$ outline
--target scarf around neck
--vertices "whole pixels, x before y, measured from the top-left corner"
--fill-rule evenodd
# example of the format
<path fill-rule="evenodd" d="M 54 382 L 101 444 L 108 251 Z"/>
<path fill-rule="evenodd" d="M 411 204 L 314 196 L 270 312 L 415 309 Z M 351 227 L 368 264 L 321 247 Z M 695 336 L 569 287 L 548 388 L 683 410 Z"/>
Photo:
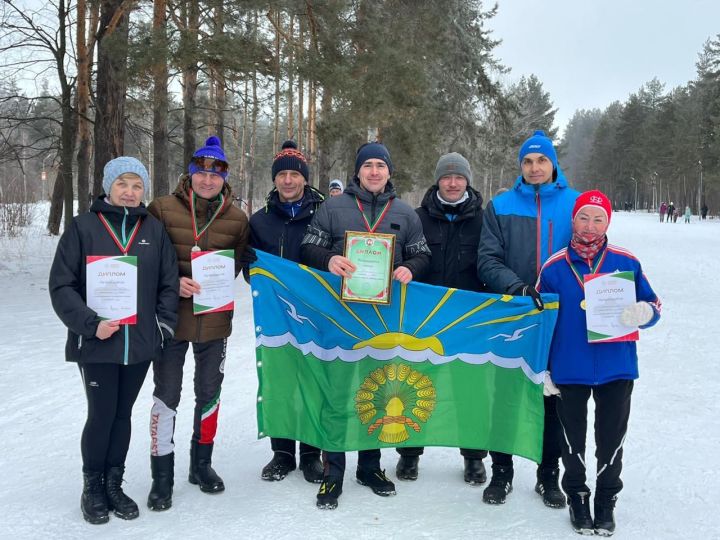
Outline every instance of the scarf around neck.
<path fill-rule="evenodd" d="M 605 244 L 607 240 L 607 236 L 604 234 L 591 241 L 585 241 L 578 233 L 574 232 L 570 244 L 570 245 L 581 258 L 592 261 Z"/>

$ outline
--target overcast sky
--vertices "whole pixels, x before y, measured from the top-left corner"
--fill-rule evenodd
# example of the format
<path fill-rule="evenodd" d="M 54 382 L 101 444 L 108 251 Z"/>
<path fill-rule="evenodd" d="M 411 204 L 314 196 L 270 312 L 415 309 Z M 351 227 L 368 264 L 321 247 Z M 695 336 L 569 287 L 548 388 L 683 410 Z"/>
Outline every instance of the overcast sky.
<path fill-rule="evenodd" d="M 562 130 L 577 109 L 604 108 L 615 100 L 624 101 L 644 83 L 655 77 L 666 84 L 665 90 L 684 84 L 696 77 L 695 63 L 705 41 L 720 33 L 720 0 L 610 0 L 602 2 L 589 0 L 499 0 L 499 14 L 489 22 L 493 37 L 504 41 L 496 50 L 496 57 L 513 70 L 502 79 L 507 82 L 514 82 L 524 75 L 536 74 L 557 108 L 556 123 Z"/>

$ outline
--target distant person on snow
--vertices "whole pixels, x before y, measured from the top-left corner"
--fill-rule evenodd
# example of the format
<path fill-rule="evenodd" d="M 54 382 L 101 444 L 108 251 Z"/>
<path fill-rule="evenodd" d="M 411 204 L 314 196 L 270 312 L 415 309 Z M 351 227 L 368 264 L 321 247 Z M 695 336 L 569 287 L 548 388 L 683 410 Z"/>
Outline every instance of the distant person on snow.
<path fill-rule="evenodd" d="M 127 520 L 138 518 L 138 505 L 123 492 L 122 483 L 131 432 L 131 412 L 152 360 L 160 356 L 161 350 L 172 338 L 177 321 L 178 291 L 178 273 L 176 257 L 171 241 L 161 223 L 148 213 L 142 201 L 148 182 L 148 174 L 143 164 L 133 157 L 119 157 L 105 164 L 103 178 L 104 195 L 95 200 L 89 211 L 76 217 L 60 239 L 50 272 L 49 287 L 53 309 L 69 330 L 65 351 L 66 360 L 78 363 L 88 403 L 87 416 L 81 440 L 84 485 L 81 501 L 81 509 L 85 520 L 93 524 L 108 523 L 110 509 L 119 518 Z M 126 257 L 137 270 L 136 290 L 138 307 L 135 320 L 107 320 L 87 305 L 88 257 Z"/>
<path fill-rule="evenodd" d="M 668 223 L 672 222 L 674 217 L 675 211 L 676 210 L 674 205 L 673 202 L 670 202 L 666 209 L 667 215 L 666 223 L 667 222 Z"/>
<path fill-rule="evenodd" d="M 667 204 L 663 201 L 660 205 L 659 210 L 660 221 L 661 223 L 664 221 L 666 213 L 668 209 L 668 208 Z"/>
<path fill-rule="evenodd" d="M 692 213 L 690 206 L 689 205 L 685 207 L 684 218 L 685 223 L 690 223 L 690 220 Z"/>
<path fill-rule="evenodd" d="M 613 512 L 617 496 L 623 486 L 620 476 L 634 380 L 638 377 L 638 361 L 635 341 L 588 343 L 585 310 L 584 275 L 625 271 L 633 273 L 636 301 L 621 312 L 620 320 L 629 333 L 638 328 L 644 329 L 654 325 L 660 318 L 661 303 L 645 277 L 640 262 L 627 250 L 608 244 L 606 233 L 611 216 L 611 205 L 606 195 L 599 191 L 589 191 L 579 195 L 572 213 L 572 238 L 568 246 L 551 256 L 542 268 L 537 288 L 541 293 L 558 293 L 561 306 L 551 345 L 545 391 L 559 396 L 557 408 L 563 429 L 562 458 L 565 470 L 562 480 L 563 490 L 568 497 L 571 525 L 580 534 L 612 535 L 616 526 Z M 594 512 L 590 511 L 590 489 L 586 482 L 586 462 L 587 402 L 592 394 L 595 404 L 594 430 L 596 446 L 597 470 Z"/>

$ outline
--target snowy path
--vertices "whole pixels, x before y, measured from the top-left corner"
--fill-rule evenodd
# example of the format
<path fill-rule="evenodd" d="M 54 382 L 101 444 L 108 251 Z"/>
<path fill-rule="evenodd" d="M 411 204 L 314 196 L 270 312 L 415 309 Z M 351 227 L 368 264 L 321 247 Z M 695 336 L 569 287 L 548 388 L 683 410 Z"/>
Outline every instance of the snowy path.
<path fill-rule="evenodd" d="M 0 239 L 0 276 L 6 285 L 0 321 L 4 345 L 0 354 L 0 393 L 6 406 L 0 420 L 0 509 L 0 538 L 89 538 L 101 535 L 113 538 L 193 539 L 198 538 L 454 538 L 535 539 L 580 538 L 570 530 L 567 510 L 547 510 L 534 492 L 534 464 L 516 458 L 515 490 L 502 508 L 481 503 L 482 489 L 469 487 L 462 480 L 462 459 L 456 449 L 432 448 L 422 457 L 419 481 L 397 482 L 398 496 L 383 500 L 354 482 L 355 454 L 349 454 L 345 491 L 336 512 L 315 510 L 316 486 L 305 483 L 298 471 L 279 484 L 260 481 L 259 471 L 270 457 L 269 440 L 256 440 L 254 343 L 247 285 L 239 280 L 235 333 L 231 336 L 214 464 L 228 486 L 225 494 L 208 496 L 186 481 L 192 405 L 192 373 L 186 369 L 185 398 L 178 413 L 176 482 L 173 509 L 153 514 L 144 505 L 150 485 L 147 424 L 151 398 L 151 377 L 147 380 L 135 407 L 134 434 L 128 458 L 125 489 L 141 506 L 141 518 L 128 523 L 113 517 L 107 526 L 86 525 L 79 510 L 81 486 L 79 439 L 86 409 L 77 368 L 63 361 L 65 330 L 52 312 L 47 292 L 47 275 L 56 240 L 43 235 L 39 226 L 19 239 Z M 610 242 L 631 249 L 641 260 L 648 277 L 664 303 L 663 321 L 641 336 L 641 377 L 636 385 L 625 457 L 625 488 L 618 503 L 616 538 L 720 538 L 720 529 L 712 524 L 720 497 L 718 398 L 717 367 L 720 333 L 716 329 L 720 307 L 720 287 L 716 278 L 720 270 L 720 221 L 660 224 L 655 215 L 616 213 L 610 227 Z M 393 479 L 397 454 L 384 450 L 383 465 Z M 588 462 L 595 447 L 589 440 Z"/>

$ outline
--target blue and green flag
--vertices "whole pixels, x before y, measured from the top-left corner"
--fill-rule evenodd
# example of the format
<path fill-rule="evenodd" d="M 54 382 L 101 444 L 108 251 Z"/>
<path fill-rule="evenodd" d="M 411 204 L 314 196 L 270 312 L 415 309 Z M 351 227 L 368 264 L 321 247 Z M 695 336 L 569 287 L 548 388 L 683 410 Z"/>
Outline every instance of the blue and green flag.
<path fill-rule="evenodd" d="M 545 310 L 538 312 L 529 298 L 477 293 L 416 283 L 405 285 L 393 281 L 392 304 L 383 306 L 340 301 L 341 278 L 258 251 L 258 259 L 251 269 L 259 385 L 257 414 L 260 435 L 296 439 L 332 452 L 403 446 L 443 446 L 495 450 L 541 461 L 544 414 L 543 379 L 558 306 L 556 295 L 544 294 Z"/>

